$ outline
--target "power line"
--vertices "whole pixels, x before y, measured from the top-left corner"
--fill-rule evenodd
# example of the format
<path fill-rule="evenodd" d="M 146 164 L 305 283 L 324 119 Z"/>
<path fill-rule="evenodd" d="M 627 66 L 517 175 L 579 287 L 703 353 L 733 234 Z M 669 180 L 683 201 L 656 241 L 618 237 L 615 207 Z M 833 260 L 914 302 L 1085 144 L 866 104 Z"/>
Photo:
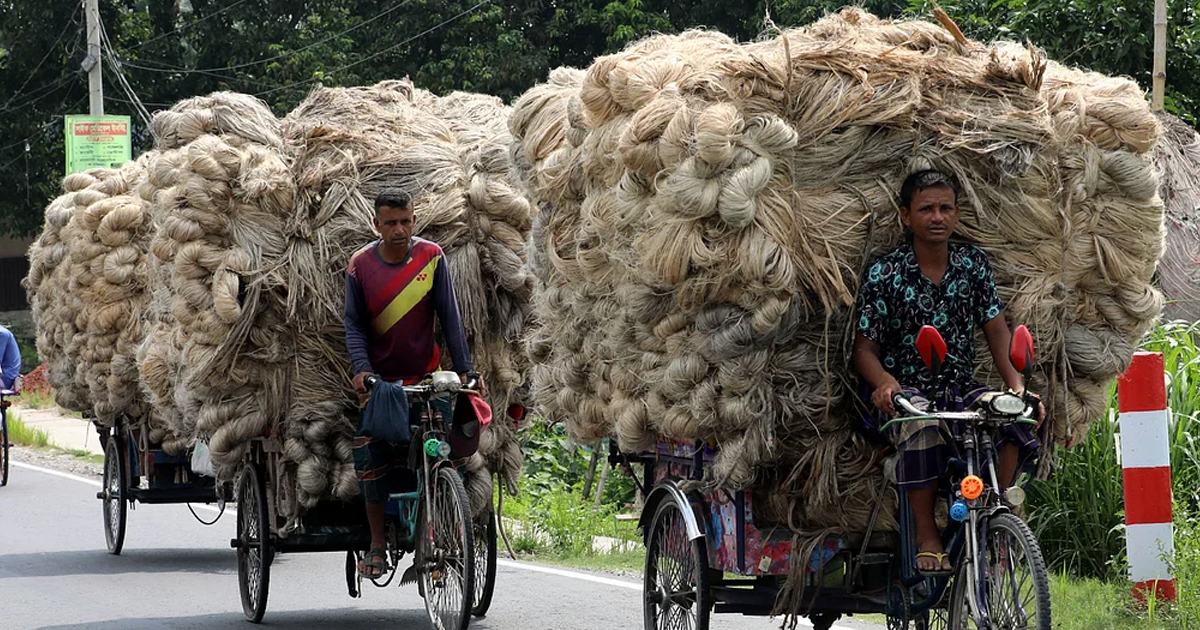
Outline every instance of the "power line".
<path fill-rule="evenodd" d="M 39 128 L 27 137 L 13 143 L 0 147 L 0 153 L 13 147 L 18 146 L 30 141 L 59 121 L 58 120 L 59 115 L 55 115 L 55 119 L 42 124 Z M 73 104 L 68 111 L 75 109 L 89 98 L 85 95 Z"/>
<path fill-rule="evenodd" d="M 106 30 L 101 22 L 100 29 L 101 38 L 104 45 L 104 50 L 111 62 L 111 75 L 115 75 L 119 86 L 132 101 L 136 113 L 143 119 L 143 123 L 149 128 L 151 124 L 151 116 L 130 84 L 125 76 L 120 63 L 114 54 L 111 40 L 108 35 Z"/>
<path fill-rule="evenodd" d="M 77 18 L 78 14 L 82 7 L 81 2 L 69 18 L 67 24 L 54 42 L 33 69 L 28 77 L 6 102 L 0 106 L 0 111 L 5 110 L 22 91 L 34 77 L 42 66 L 51 55 L 57 49 L 63 38 L 73 25 L 78 25 Z"/>
<path fill-rule="evenodd" d="M 356 61 L 329 71 L 330 75 L 352 68 L 389 53 L 452 22 L 473 12 L 484 5 L 489 4 L 491 0 L 482 0 L 482 1 L 452 17 L 426 30 L 389 47 Z M 256 97 L 260 97 L 284 90 L 319 81 L 319 77 L 313 77 L 308 79 L 281 86 L 255 94 Z"/>
<path fill-rule="evenodd" d="M 106 93 L 103 99 L 124 104 L 135 105 L 133 101 L 110 95 Z M 143 101 L 142 104 L 146 106 L 160 108 L 169 108 L 174 105 L 171 103 L 149 102 Z"/>
<path fill-rule="evenodd" d="M 174 66 L 156 61 L 152 63 L 157 63 L 162 67 L 151 67 L 142 65 L 122 59 L 118 56 L 118 60 L 123 66 L 140 70 L 165 74 L 200 74 L 230 81 L 248 83 L 254 83 L 250 81 L 217 73 L 202 69 L 191 69 L 178 66 Z"/>
<path fill-rule="evenodd" d="M 48 96 L 66 83 L 76 78 L 74 75 L 66 75 L 61 77 L 53 83 L 47 84 L 35 89 L 29 93 L 21 96 L 28 97 L 18 103 L 10 105 L 0 109 L 0 113 L 5 113 L 23 108 Z"/>
<path fill-rule="evenodd" d="M 170 31 L 140 43 L 130 48 L 129 51 L 137 50 L 147 45 L 201 23 L 219 15 L 249 1 L 250 0 L 238 0 L 223 8 L 196 21 L 187 23 Z"/>

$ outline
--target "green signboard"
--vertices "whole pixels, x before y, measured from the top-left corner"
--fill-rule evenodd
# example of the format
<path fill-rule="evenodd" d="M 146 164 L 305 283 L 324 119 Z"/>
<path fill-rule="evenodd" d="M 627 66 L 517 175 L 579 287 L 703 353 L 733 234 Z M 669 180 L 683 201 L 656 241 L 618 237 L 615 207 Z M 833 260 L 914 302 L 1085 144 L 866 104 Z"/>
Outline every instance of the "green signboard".
<path fill-rule="evenodd" d="M 131 159 L 131 133 L 130 118 L 126 116 L 67 116 L 65 125 L 66 173 L 71 174 L 94 168 L 115 168 Z"/>

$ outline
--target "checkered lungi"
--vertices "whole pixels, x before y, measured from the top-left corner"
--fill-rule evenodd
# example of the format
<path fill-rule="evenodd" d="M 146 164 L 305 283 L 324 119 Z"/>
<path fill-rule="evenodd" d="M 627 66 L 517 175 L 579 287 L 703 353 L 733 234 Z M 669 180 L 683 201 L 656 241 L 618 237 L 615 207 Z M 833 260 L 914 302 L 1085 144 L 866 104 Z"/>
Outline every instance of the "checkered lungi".
<path fill-rule="evenodd" d="M 897 450 L 896 478 L 898 485 L 905 489 L 915 489 L 932 485 L 946 474 L 952 451 L 938 428 L 939 422 L 935 420 L 921 420 L 894 424 L 884 435 Z M 1039 443 L 1030 424 L 1011 424 L 1001 429 L 996 451 L 1010 443 L 1018 447 L 1018 473 L 1030 470 L 1036 465 Z M 973 381 L 963 388 L 954 386 L 948 388 L 936 399 L 938 411 L 962 411 L 970 408 L 981 396 L 993 390 L 980 383 Z M 863 383 L 860 389 L 860 400 L 864 405 L 864 422 L 876 432 L 889 419 L 873 405 L 870 385 Z M 915 388 L 906 387 L 901 389 L 920 410 L 929 406 L 929 396 Z M 946 422 L 952 437 L 960 446 L 963 427 L 962 422 Z"/>

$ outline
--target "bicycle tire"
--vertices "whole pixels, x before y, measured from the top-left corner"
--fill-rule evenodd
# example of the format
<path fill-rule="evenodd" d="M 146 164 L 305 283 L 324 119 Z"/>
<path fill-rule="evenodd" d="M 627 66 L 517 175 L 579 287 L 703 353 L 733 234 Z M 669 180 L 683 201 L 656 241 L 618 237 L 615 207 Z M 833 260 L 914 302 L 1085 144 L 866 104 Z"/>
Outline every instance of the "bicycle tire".
<path fill-rule="evenodd" d="M 988 522 L 988 536 L 982 547 L 984 551 L 982 560 L 987 563 L 985 578 L 987 582 L 985 606 L 989 612 L 990 627 L 999 630 L 1052 630 L 1049 580 L 1043 556 L 1032 532 L 1024 521 L 1008 512 L 991 516 Z M 966 573 L 970 565 L 962 563 L 954 581 L 950 602 L 950 615 L 948 630 L 964 630 L 979 625 L 973 621 L 969 626 L 970 615 L 966 599 L 969 582 Z M 1011 598 L 1016 601 L 1001 605 L 1000 602 Z M 1028 574 L 1023 576 L 1018 567 L 1024 567 Z"/>
<path fill-rule="evenodd" d="M 100 495 L 102 499 L 102 520 L 105 532 L 106 545 L 110 554 L 119 555 L 122 551 L 126 533 L 128 506 L 128 502 L 126 498 L 128 473 L 127 468 L 126 452 L 122 445 L 120 432 L 116 428 L 106 442 L 103 469 L 103 489 Z"/>
<path fill-rule="evenodd" d="M 428 533 L 426 519 L 423 514 L 418 523 L 418 552 L 417 556 L 419 580 L 429 619 L 435 630 L 466 630 L 471 619 L 475 587 L 474 552 L 469 499 L 459 473 L 451 467 L 443 466 L 435 470 L 432 481 L 433 523 L 434 531 Z"/>
<path fill-rule="evenodd" d="M 497 532 L 496 517 L 493 510 L 489 509 L 486 513 L 473 521 L 475 561 L 475 592 L 472 615 L 482 618 L 487 614 L 493 598 L 497 569 Z"/>
<path fill-rule="evenodd" d="M 707 548 L 703 539 L 688 540 L 683 511 L 692 507 L 680 505 L 673 497 L 666 497 L 658 504 L 646 540 L 647 548 L 643 581 L 644 626 L 646 630 L 708 630 L 712 608 L 711 594 L 709 590 L 709 570 Z"/>
<path fill-rule="evenodd" d="M 6 486 L 8 482 L 10 469 L 10 444 L 6 410 L 0 418 L 0 487 Z"/>

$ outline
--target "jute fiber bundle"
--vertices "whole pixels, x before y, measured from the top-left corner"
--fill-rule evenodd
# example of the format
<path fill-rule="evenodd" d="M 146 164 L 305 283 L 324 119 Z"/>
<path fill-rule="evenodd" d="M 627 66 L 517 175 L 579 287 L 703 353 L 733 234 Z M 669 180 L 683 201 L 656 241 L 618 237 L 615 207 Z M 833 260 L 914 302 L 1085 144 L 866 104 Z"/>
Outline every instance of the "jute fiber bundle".
<path fill-rule="evenodd" d="M 219 478 L 232 479 L 252 438 L 265 435 L 286 406 L 292 355 L 291 335 L 278 301 L 267 297 L 283 290 L 282 277 L 275 272 L 286 246 L 285 228 L 295 206 L 295 186 L 287 163 L 278 150 L 279 124 L 263 102 L 242 95 L 222 93 L 181 102 L 169 111 L 157 114 L 153 126 L 161 153 L 150 170 L 150 182 L 156 190 L 153 209 L 155 231 L 151 247 L 156 266 L 150 329 L 141 352 L 139 370 L 153 405 L 177 434 L 207 440 Z"/>
<path fill-rule="evenodd" d="M 887 492 L 878 451 L 857 432 L 856 379 L 849 362 L 856 291 L 868 263 L 904 240 L 896 195 L 906 175 L 932 166 L 960 181 L 961 235 L 988 251 L 1011 324 L 1028 324 L 1039 348 L 1034 389 L 1048 397 L 1047 442 L 1065 443 L 1081 435 L 1105 407 L 1107 384 L 1128 365 L 1135 342 L 1154 322 L 1162 301 L 1149 282 L 1162 247 L 1162 208 L 1150 154 L 1160 129 L 1135 84 L 1050 63 L 1034 48 L 957 40 L 939 25 L 920 21 L 888 22 L 849 8 L 805 28 L 785 31 L 768 41 L 742 45 L 711 31 L 652 37 L 596 61 L 586 72 L 559 70 L 516 102 L 511 120 L 516 163 L 539 206 L 529 262 L 538 279 L 529 349 L 534 395 L 543 412 L 586 442 L 612 434 L 626 451 L 646 448 L 661 436 L 714 443 L 721 447 L 707 480 L 711 487 L 767 489 L 755 511 L 800 533 L 863 530 L 880 493 Z M 979 377 L 995 382 L 986 348 L 979 355 Z M 895 527 L 889 500 L 878 526 Z"/>
<path fill-rule="evenodd" d="M 317 89 L 284 122 L 284 134 L 289 144 L 301 200 L 287 257 L 288 315 L 296 328 L 298 372 L 289 412 L 286 450 L 307 463 L 298 471 L 302 490 L 311 471 L 332 466 L 338 481 L 335 497 L 356 492 L 349 446 L 357 411 L 349 380 L 350 370 L 342 325 L 345 270 L 352 253 L 376 238 L 372 225 L 374 196 L 383 188 L 403 188 L 414 196 L 417 220 L 415 233 L 444 247 L 476 367 L 488 377 L 489 398 L 496 420 L 483 436 L 479 455 L 469 463 L 471 500 L 477 511 L 490 504 L 492 474 L 499 474 L 512 491 L 523 460 L 511 426 L 502 415 L 523 386 L 524 359 L 518 343 L 524 326 L 533 279 L 524 268 L 524 241 L 530 227 L 531 207 L 509 182 L 507 108 L 496 98 L 457 93 L 441 98 L 413 87 L 409 81 L 388 81 L 370 87 Z M 327 451 L 318 451 L 310 435 L 329 436 Z M 302 505 L 319 495 L 308 493 L 300 497 Z"/>
<path fill-rule="evenodd" d="M 1164 319 L 1200 321 L 1200 249 L 1200 139 L 1200 133 L 1172 115 L 1164 113 L 1158 115 L 1165 131 L 1155 148 L 1155 156 L 1160 174 L 1160 195 L 1165 205 L 1167 234 L 1166 247 L 1159 265 L 1159 285 L 1168 301 L 1164 308 Z"/>
<path fill-rule="evenodd" d="M 71 250 L 72 244 L 80 241 L 75 235 L 80 225 L 73 220 L 78 213 L 85 212 L 90 205 L 128 190 L 128 184 L 117 169 L 94 169 L 66 177 L 63 182 L 64 193 L 52 201 L 46 209 L 43 232 L 29 250 L 30 270 L 23 283 L 27 291 L 37 331 L 36 341 L 39 354 L 48 365 L 48 378 L 56 393 L 56 401 L 61 407 L 83 412 L 92 411 L 85 371 L 79 370 L 79 354 L 86 341 L 86 316 L 81 317 L 84 304 L 71 289 L 80 285 L 73 281 L 76 270 Z"/>

